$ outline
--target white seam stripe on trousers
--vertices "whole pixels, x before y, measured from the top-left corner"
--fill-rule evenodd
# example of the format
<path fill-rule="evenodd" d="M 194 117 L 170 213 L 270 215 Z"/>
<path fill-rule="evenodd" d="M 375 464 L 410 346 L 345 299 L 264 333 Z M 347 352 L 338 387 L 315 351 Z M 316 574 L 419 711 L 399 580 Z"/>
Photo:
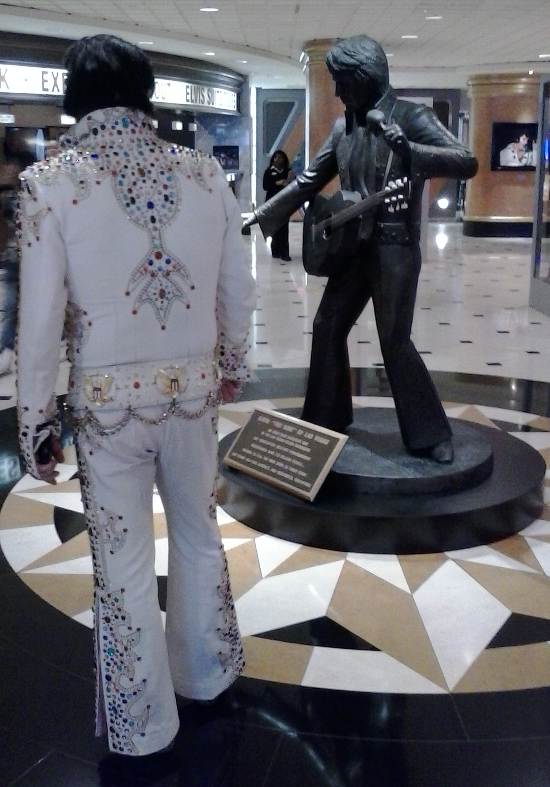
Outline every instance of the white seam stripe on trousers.
<path fill-rule="evenodd" d="M 92 551 L 95 578 L 96 734 L 107 732 L 111 751 L 140 756 L 166 747 L 177 733 L 179 723 L 174 693 L 194 699 L 212 699 L 229 686 L 243 670 L 243 655 L 216 514 L 217 442 L 217 410 L 211 409 L 199 418 L 171 417 L 159 424 L 148 424 L 135 418 L 114 434 L 106 436 L 76 427 L 76 438 L 83 499 Z M 166 635 L 163 631 L 155 572 L 155 547 L 152 506 L 153 486 L 156 482 L 166 512 L 169 552 Z M 105 427 L 120 419 L 120 412 L 95 414 Z M 142 409 L 143 416 L 153 420 L 162 415 L 162 407 Z"/>

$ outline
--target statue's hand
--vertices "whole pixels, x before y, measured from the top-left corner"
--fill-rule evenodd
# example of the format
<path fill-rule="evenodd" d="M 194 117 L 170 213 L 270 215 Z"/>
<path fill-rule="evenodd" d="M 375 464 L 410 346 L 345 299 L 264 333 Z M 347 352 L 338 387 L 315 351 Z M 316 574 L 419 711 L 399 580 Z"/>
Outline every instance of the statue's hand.
<path fill-rule="evenodd" d="M 243 222 L 241 230 L 241 235 L 250 235 L 250 227 L 259 222 L 254 212 L 252 215 Z"/>
<path fill-rule="evenodd" d="M 402 128 L 396 123 L 392 123 L 384 128 L 382 133 L 385 140 L 392 150 L 402 156 L 407 157 L 410 155 L 410 147 L 409 142 Z"/>

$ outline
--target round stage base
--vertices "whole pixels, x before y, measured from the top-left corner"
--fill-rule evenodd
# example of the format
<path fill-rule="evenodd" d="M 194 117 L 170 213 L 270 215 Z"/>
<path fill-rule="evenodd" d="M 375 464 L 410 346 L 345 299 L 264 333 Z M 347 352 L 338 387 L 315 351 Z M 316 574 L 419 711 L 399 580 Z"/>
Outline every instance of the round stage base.
<path fill-rule="evenodd" d="M 485 434 L 467 422 L 455 420 L 453 424 L 454 461 L 449 464 L 440 464 L 429 458 L 409 454 L 403 445 L 395 410 L 388 408 L 362 408 L 354 411 L 354 422 L 347 432 L 348 440 L 332 469 L 335 478 L 330 481 L 349 493 L 364 492 L 373 494 L 410 495 L 455 491 L 479 484 L 491 475 L 493 467 L 492 447 Z"/>
<path fill-rule="evenodd" d="M 395 554 L 442 552 L 473 547 L 502 539 L 520 531 L 538 517 L 543 505 L 543 488 L 546 466 L 540 454 L 526 443 L 499 430 L 452 419 L 451 424 L 458 443 L 463 443 L 464 450 L 457 451 L 457 465 L 439 465 L 430 460 L 413 459 L 398 469 L 387 464 L 378 491 L 373 491 L 374 476 L 350 474 L 349 457 L 343 456 L 340 465 L 331 471 L 313 504 L 303 501 L 244 474 L 221 465 L 220 503 L 227 513 L 255 530 L 305 545 L 338 551 Z M 388 428 L 395 413 L 390 409 L 382 416 L 378 411 L 366 409 L 354 413 L 356 430 L 365 432 L 366 419 L 379 426 L 372 427 L 369 436 L 353 437 L 363 450 L 378 453 L 384 462 L 402 452 Z M 431 466 L 440 488 L 427 491 L 426 465 Z M 222 461 L 236 435 L 230 434 L 220 442 L 220 456 Z M 476 458 L 468 467 L 464 457 Z M 387 442 L 381 437 L 385 430 L 390 436 Z M 410 476 L 416 466 L 417 478 Z M 479 450 L 470 450 L 476 442 Z M 370 492 L 360 485 L 370 485 Z M 415 483 L 421 491 L 415 493 Z"/>

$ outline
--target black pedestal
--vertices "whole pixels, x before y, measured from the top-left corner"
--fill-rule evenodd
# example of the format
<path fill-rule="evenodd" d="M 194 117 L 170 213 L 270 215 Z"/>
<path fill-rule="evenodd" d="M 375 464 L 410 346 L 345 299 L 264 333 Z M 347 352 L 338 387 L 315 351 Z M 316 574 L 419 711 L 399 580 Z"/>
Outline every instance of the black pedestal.
<path fill-rule="evenodd" d="M 222 466 L 221 503 L 227 513 L 256 530 L 306 545 L 341 551 L 406 554 L 448 551 L 476 546 L 507 537 L 527 526 L 539 515 L 543 504 L 543 487 L 546 465 L 540 454 L 528 445 L 500 430 L 453 420 L 452 427 L 458 442 L 464 440 L 465 452 L 457 452 L 458 466 L 438 465 L 428 460 L 404 459 L 405 463 L 382 476 L 381 492 L 361 491 L 361 484 L 377 484 L 374 476 L 335 472 L 329 475 L 314 503 L 304 502 L 241 473 Z M 394 464 L 399 450 L 390 432 L 387 444 L 383 440 L 381 425 L 390 423 L 391 410 L 384 415 L 373 409 L 355 412 L 355 429 L 364 431 L 364 417 L 380 426 L 366 437 L 359 435 L 365 449 Z M 445 481 L 446 488 L 426 491 L 430 476 L 426 472 L 426 463 L 433 468 L 433 478 Z M 221 441 L 220 450 L 222 459 L 234 439 L 234 433 Z M 481 449 L 477 452 L 466 449 L 473 436 L 478 436 Z M 338 468 L 341 472 L 348 460 L 344 455 Z M 457 490 L 457 481 L 464 484 L 465 480 L 470 486 Z M 415 485 L 424 486 L 422 493 L 414 493 Z M 478 460 L 469 463 L 464 460 L 467 455 Z M 410 474 L 415 466 L 416 478 Z"/>

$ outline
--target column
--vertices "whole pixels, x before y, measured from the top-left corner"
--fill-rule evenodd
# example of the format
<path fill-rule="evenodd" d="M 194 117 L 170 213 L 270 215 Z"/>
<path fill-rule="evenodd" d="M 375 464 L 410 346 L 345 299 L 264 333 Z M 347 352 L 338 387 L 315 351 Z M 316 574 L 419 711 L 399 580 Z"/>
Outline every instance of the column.
<path fill-rule="evenodd" d="M 535 171 L 491 170 L 491 158 L 493 134 L 493 122 L 529 124 L 537 122 L 539 81 L 538 75 L 497 73 L 472 76 L 468 83 L 471 104 L 469 145 L 479 162 L 479 171 L 475 178 L 468 182 L 465 203 L 464 234 L 475 236 L 530 236 L 532 231 L 535 177 Z"/>

